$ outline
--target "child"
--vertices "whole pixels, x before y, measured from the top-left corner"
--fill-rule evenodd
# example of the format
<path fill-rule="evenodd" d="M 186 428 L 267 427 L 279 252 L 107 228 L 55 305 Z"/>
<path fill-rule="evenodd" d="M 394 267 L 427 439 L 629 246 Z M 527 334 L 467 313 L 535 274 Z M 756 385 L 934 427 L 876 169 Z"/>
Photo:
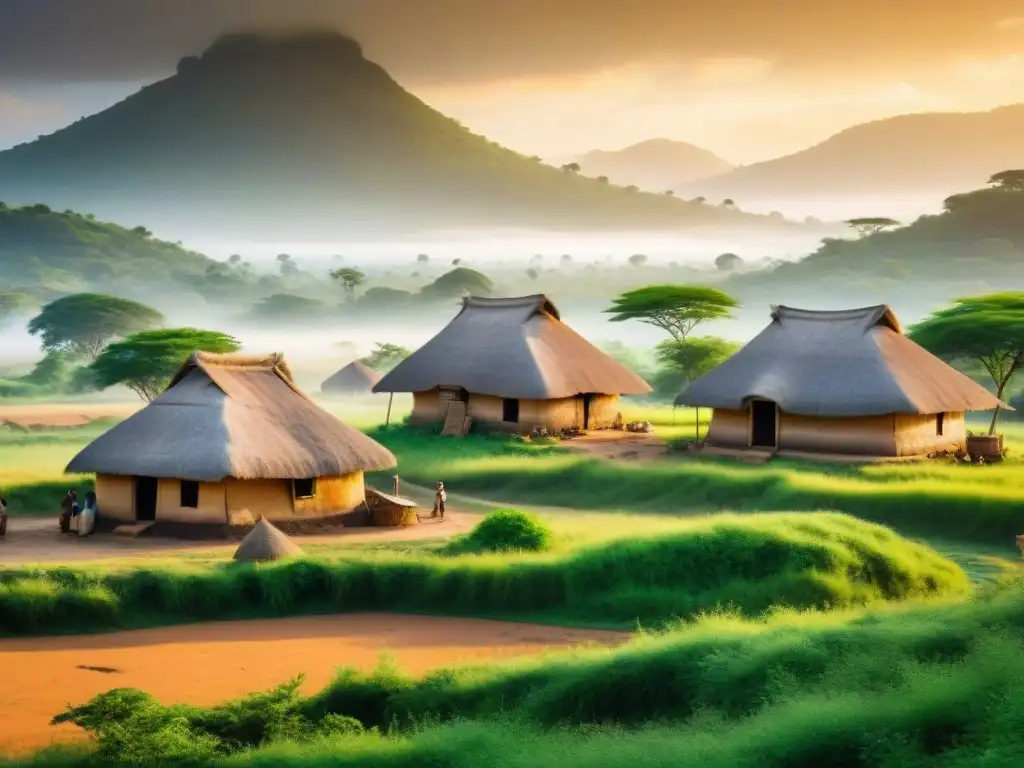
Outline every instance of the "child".
<path fill-rule="evenodd" d="M 443 521 L 444 517 L 446 497 L 446 493 L 442 482 L 438 481 L 436 485 L 435 501 L 433 513 L 433 516 L 440 516 L 441 521 Z"/>

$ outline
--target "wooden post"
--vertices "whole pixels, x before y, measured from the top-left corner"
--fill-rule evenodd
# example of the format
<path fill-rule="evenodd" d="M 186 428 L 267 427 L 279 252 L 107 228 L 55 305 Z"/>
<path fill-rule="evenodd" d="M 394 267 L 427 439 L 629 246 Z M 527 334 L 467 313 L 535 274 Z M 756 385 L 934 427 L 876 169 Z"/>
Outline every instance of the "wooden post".
<path fill-rule="evenodd" d="M 389 401 L 388 405 L 386 418 L 386 422 L 385 426 L 389 426 L 390 420 L 390 415 L 392 406 L 393 398 L 394 393 L 392 392 L 389 396 Z"/>

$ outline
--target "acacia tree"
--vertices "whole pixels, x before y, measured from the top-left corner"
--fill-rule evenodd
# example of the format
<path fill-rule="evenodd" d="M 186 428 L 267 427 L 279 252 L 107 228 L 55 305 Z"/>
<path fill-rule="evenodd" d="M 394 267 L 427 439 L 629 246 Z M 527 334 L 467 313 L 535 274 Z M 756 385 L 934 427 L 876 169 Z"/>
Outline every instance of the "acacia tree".
<path fill-rule="evenodd" d="M 125 386 L 147 401 L 151 401 L 165 390 L 175 373 L 194 351 L 224 353 L 237 351 L 241 346 L 237 339 L 220 332 L 187 328 L 154 330 L 137 333 L 106 347 L 89 367 L 96 387 L 103 389 L 120 384 Z"/>
<path fill-rule="evenodd" d="M 889 228 L 900 226 L 900 222 L 891 218 L 883 217 L 863 217 L 847 220 L 844 223 L 856 230 L 860 237 L 864 237 L 875 234 Z"/>
<path fill-rule="evenodd" d="M 613 300 L 611 307 L 605 310 L 611 317 L 612 322 L 636 320 L 658 327 L 670 334 L 675 341 L 683 341 L 698 324 L 713 320 L 731 317 L 731 310 L 737 306 L 737 300 L 716 288 L 702 286 L 674 285 L 652 285 L 624 293 Z"/>
<path fill-rule="evenodd" d="M 363 272 L 356 268 L 347 267 L 333 270 L 330 273 L 330 277 L 341 284 L 349 301 L 354 301 L 355 290 L 358 286 L 364 283 L 366 276 Z"/>
<path fill-rule="evenodd" d="M 94 293 L 82 293 L 63 297 L 44 306 L 39 315 L 32 319 L 28 326 L 29 333 L 40 337 L 43 351 L 58 351 L 95 358 L 111 340 L 156 327 L 165 321 L 163 315 L 154 309 L 130 300 Z"/>
<path fill-rule="evenodd" d="M 1015 169 L 1000 172 L 991 176 L 988 183 L 1009 191 L 1018 192 L 1024 191 L 1024 169 Z"/>
<path fill-rule="evenodd" d="M 359 359 L 362 363 L 379 372 L 387 372 L 411 355 L 411 350 L 395 344 L 378 342 L 369 356 Z"/>
<path fill-rule="evenodd" d="M 981 364 L 992 380 L 998 397 L 1001 401 L 1015 374 L 1024 367 L 1024 292 L 1005 292 L 975 297 L 956 299 L 953 306 L 937 311 L 910 329 L 909 337 L 926 349 L 953 364 Z M 997 406 L 993 415 L 988 434 L 995 434 L 1000 410 Z"/>

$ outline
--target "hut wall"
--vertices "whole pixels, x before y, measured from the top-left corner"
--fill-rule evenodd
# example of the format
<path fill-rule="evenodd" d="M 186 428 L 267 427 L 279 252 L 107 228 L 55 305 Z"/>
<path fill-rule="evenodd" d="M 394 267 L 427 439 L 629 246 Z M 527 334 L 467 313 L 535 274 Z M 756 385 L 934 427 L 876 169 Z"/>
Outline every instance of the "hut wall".
<path fill-rule="evenodd" d="M 727 447 L 744 448 L 750 446 L 749 419 L 748 411 L 721 409 L 714 409 L 706 438 L 706 442 L 712 445 Z"/>
<path fill-rule="evenodd" d="M 356 472 L 343 476 L 318 478 L 316 482 L 316 495 L 310 499 L 294 499 L 294 517 L 319 517 L 347 513 L 363 504 L 365 497 L 364 477 L 362 472 Z"/>
<path fill-rule="evenodd" d="M 823 418 L 780 413 L 779 436 L 779 448 L 793 450 L 823 453 L 880 456 L 896 456 L 897 452 L 893 415 L 856 418 Z"/>
<path fill-rule="evenodd" d="M 269 479 L 247 480 L 229 478 L 226 480 L 229 516 L 234 516 L 247 512 L 257 521 L 262 515 L 272 521 L 276 519 L 287 519 L 294 516 L 290 481 Z"/>
<path fill-rule="evenodd" d="M 897 455 L 904 456 L 920 455 L 942 450 L 964 450 L 966 441 L 966 429 L 963 412 L 953 412 L 944 414 L 943 425 L 943 435 L 937 435 L 937 415 L 895 414 L 895 428 Z"/>
<path fill-rule="evenodd" d="M 132 478 L 112 475 L 96 475 L 95 490 L 100 516 L 126 521 L 134 521 L 134 487 Z"/>
<path fill-rule="evenodd" d="M 214 483 L 204 482 L 199 483 L 198 506 L 194 508 L 181 506 L 181 481 L 177 479 L 162 478 L 158 480 L 156 519 L 161 522 L 225 524 L 227 520 L 225 486 L 223 482 Z"/>
<path fill-rule="evenodd" d="M 470 393 L 467 409 L 467 415 L 473 419 L 474 424 L 480 423 L 496 429 L 510 429 L 515 432 L 516 425 L 503 425 L 502 419 L 503 413 L 503 399 L 487 395 L 482 395 Z M 520 401 L 520 421 L 524 421 L 525 415 L 524 404 L 529 401 Z"/>
<path fill-rule="evenodd" d="M 444 415 L 441 411 L 439 391 L 435 389 L 427 391 L 413 393 L 413 408 L 408 423 L 419 426 L 427 426 L 443 420 Z M 471 405 L 474 398 L 470 397 Z"/>
<path fill-rule="evenodd" d="M 523 399 L 519 401 L 519 423 L 507 423 L 502 421 L 504 399 L 485 395 L 470 394 L 468 412 L 475 424 L 481 424 L 496 430 L 527 433 L 535 428 L 558 430 L 575 427 L 582 428 L 584 421 L 584 406 L 582 396 L 545 400 L 533 400 Z M 612 426 L 619 411 L 618 395 L 594 395 L 591 401 L 590 429 Z"/>

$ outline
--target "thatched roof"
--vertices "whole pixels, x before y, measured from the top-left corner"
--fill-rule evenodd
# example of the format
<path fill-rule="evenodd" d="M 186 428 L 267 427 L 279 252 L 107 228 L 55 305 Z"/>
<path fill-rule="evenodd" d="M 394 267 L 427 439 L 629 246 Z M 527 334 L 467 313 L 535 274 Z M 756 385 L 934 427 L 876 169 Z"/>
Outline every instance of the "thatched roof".
<path fill-rule="evenodd" d="M 385 376 L 374 388 L 374 392 L 420 392 L 443 386 L 462 387 L 471 393 L 519 399 L 557 399 L 586 393 L 607 394 L 646 394 L 652 389 L 638 376 L 599 350 L 562 322 L 557 308 L 542 294 L 517 298 L 466 298 L 460 312 L 441 332 Z"/>
<path fill-rule="evenodd" d="M 373 387 L 381 378 L 381 374 L 360 361 L 356 360 L 348 364 L 324 381 L 321 385 L 322 392 L 366 393 L 371 392 Z"/>
<path fill-rule="evenodd" d="M 296 386 L 283 356 L 258 357 L 197 352 L 183 365 L 166 390 L 143 409 L 106 432 L 80 452 L 67 467 L 65 472 L 164 477 L 213 482 L 229 477 L 244 479 L 303 479 L 390 468 L 397 464 L 395 457 L 380 444 L 321 409 Z"/>
<path fill-rule="evenodd" d="M 984 410 L 1007 406 L 975 382 L 904 336 L 898 320 L 887 305 L 839 311 L 809 311 L 781 306 L 773 308 L 771 324 L 733 356 L 696 381 L 676 399 L 675 404 L 738 410 L 745 409 L 752 397 L 775 401 L 783 412 L 824 417 L 859 417 L 899 413 L 922 414 Z"/>
<path fill-rule="evenodd" d="M 234 555 L 234 560 L 250 562 L 254 561 L 259 562 L 271 561 L 304 554 L 302 550 L 285 534 L 262 517 L 254 528 L 245 536 Z"/>

